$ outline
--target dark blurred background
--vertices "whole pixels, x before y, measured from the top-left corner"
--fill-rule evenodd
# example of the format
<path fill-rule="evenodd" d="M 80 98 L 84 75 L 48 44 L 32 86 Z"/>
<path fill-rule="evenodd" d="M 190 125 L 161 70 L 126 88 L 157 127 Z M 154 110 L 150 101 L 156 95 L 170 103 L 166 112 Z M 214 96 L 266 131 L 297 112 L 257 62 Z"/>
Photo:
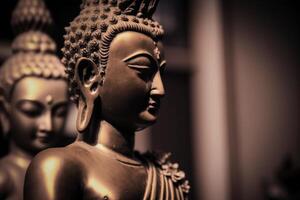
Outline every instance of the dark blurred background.
<path fill-rule="evenodd" d="M 237 0 L 161 0 L 156 17 L 166 29 L 165 45 L 168 67 L 164 78 L 167 94 L 163 102 L 160 118 L 156 125 L 138 135 L 137 148 L 143 151 L 150 149 L 173 152 L 173 161 L 178 161 L 181 167 L 186 173 L 191 182 L 191 200 L 230 200 L 299 199 L 300 185 L 299 169 L 300 165 L 300 78 L 300 55 L 299 24 L 300 6 L 298 0 L 253 0 L 249 1 Z M 79 12 L 80 0 L 45 0 L 57 26 L 52 35 L 57 42 L 60 50 L 63 43 L 64 28 Z M 10 53 L 10 46 L 13 36 L 10 26 L 11 13 L 17 0 L 2 0 L 0 10 L 0 64 Z"/>

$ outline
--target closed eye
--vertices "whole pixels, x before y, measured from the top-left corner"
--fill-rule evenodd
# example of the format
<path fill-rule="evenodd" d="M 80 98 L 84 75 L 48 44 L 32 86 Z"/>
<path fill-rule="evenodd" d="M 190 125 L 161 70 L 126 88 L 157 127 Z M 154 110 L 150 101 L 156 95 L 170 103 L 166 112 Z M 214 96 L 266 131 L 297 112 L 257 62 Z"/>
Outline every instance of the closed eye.
<path fill-rule="evenodd" d="M 123 60 L 124 62 L 129 63 L 135 59 L 141 57 L 139 58 L 143 58 L 143 57 L 148 59 L 151 63 L 154 62 L 154 63 L 156 62 L 154 58 L 149 52 L 143 51 L 139 51 L 130 55 L 124 59 Z"/>
<path fill-rule="evenodd" d="M 160 72 L 162 76 L 164 75 L 166 67 L 166 63 L 167 65 L 166 61 L 162 61 L 160 65 Z"/>
<path fill-rule="evenodd" d="M 134 70 L 137 74 L 142 80 L 146 81 L 150 80 L 153 76 L 155 71 L 152 67 L 141 65 L 135 65 L 129 64 L 128 67 Z"/>
<path fill-rule="evenodd" d="M 61 117 L 65 117 L 67 115 L 68 107 L 68 103 L 66 102 L 61 102 L 63 103 L 59 103 L 52 108 L 52 113 L 53 111 L 54 116 Z"/>
<path fill-rule="evenodd" d="M 19 100 L 21 101 L 17 102 L 17 106 L 18 110 L 29 117 L 31 117 L 33 118 L 38 116 L 41 115 L 44 109 L 44 105 L 41 103 L 37 101 L 31 100 Z"/>
<path fill-rule="evenodd" d="M 127 66 L 135 71 L 136 71 L 138 76 L 145 81 L 151 80 L 151 79 L 154 75 L 155 72 L 158 68 L 156 61 L 152 56 L 150 53 L 142 51 L 143 52 L 138 52 L 124 59 L 123 61 L 127 63 Z"/>
<path fill-rule="evenodd" d="M 141 65 L 128 64 L 128 68 L 129 67 L 136 70 L 146 70 L 150 68 L 149 66 Z"/>

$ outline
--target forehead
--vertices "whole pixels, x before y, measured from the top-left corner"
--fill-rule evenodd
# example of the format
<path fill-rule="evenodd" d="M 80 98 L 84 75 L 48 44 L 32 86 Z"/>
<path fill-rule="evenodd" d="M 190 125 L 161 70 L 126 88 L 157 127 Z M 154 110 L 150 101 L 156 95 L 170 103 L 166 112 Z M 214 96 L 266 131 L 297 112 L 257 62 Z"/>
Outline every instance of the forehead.
<path fill-rule="evenodd" d="M 141 50 L 147 51 L 151 54 L 153 54 L 153 51 L 157 44 L 157 46 L 162 53 L 163 51 L 163 46 L 161 42 L 159 41 L 155 42 L 152 38 L 145 34 L 137 32 L 131 31 L 127 31 L 117 34 L 117 35 L 113 40 L 110 46 L 110 52 L 117 56 L 126 56 L 131 53 Z"/>
<path fill-rule="evenodd" d="M 46 100 L 47 96 L 51 95 L 55 100 L 64 100 L 68 98 L 67 91 L 67 82 L 61 79 L 48 79 L 37 77 L 30 77 L 30 76 L 22 79 L 18 82 L 16 84 L 12 93 L 12 99 L 15 100 L 23 99 L 32 100 L 39 100 L 43 101 Z"/>

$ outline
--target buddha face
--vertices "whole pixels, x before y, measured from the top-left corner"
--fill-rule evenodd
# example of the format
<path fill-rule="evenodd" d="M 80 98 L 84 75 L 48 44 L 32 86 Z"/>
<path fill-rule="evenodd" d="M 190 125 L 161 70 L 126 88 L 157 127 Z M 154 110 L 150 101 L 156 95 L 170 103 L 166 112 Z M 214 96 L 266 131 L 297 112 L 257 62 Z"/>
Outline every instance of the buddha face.
<path fill-rule="evenodd" d="M 11 94 L 10 109 L 10 114 L 12 134 L 12 139 L 15 143 L 15 144 L 23 149 L 36 153 L 49 147 L 57 146 L 60 140 L 62 134 L 61 133 L 64 127 L 68 107 L 67 100 L 68 102 L 67 85 L 66 81 L 57 79 L 49 79 L 34 77 L 26 77 L 17 82 Z"/>
<path fill-rule="evenodd" d="M 106 71 L 105 80 L 100 92 L 101 100 L 101 114 L 102 118 L 119 128 L 130 130 L 139 130 L 151 125 L 157 120 L 160 104 L 160 100 L 165 94 L 162 78 L 162 74 L 165 68 L 165 63 L 162 44 L 153 40 L 152 38 L 142 33 L 127 31 L 119 34 L 114 38 L 110 46 L 110 52 Z"/>

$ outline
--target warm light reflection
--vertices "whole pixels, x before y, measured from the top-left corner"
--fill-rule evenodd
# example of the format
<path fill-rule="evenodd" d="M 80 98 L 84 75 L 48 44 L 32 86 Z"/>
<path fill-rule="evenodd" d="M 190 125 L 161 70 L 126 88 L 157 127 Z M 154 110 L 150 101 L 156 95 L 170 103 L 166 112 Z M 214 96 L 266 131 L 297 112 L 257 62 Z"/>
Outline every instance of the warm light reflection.
<path fill-rule="evenodd" d="M 229 159 L 227 137 L 226 100 L 225 65 L 223 47 L 221 6 L 219 1 L 214 0 L 203 1 L 201 5 L 201 11 L 197 10 L 193 12 L 199 20 L 195 21 L 194 27 L 198 27 L 194 30 L 194 57 L 195 67 L 193 77 L 193 98 L 195 111 L 194 114 L 194 127 L 195 133 L 194 137 L 196 157 L 195 156 L 198 180 L 198 185 L 201 185 L 202 189 L 201 199 L 210 200 L 230 200 L 229 194 L 230 190 L 229 185 L 229 174 L 228 176 Z"/>
<path fill-rule="evenodd" d="M 103 195 L 106 196 L 111 196 L 110 193 L 110 191 L 104 186 L 106 185 L 101 184 L 99 180 L 100 179 L 93 178 L 93 176 L 91 176 L 88 180 L 87 187 L 91 189 L 94 193 L 98 193 L 100 194 L 99 196 Z"/>
<path fill-rule="evenodd" d="M 55 185 L 56 181 L 55 178 L 58 177 L 56 173 L 58 173 L 60 168 L 61 168 L 61 162 L 58 160 L 54 158 L 50 158 L 44 163 L 42 164 L 45 165 L 40 168 L 43 169 L 43 174 L 45 174 L 46 192 L 47 190 L 49 199 L 54 199 L 55 194 L 54 193 Z M 51 172 L 53 173 L 48 173 Z"/>
<path fill-rule="evenodd" d="M 28 160 L 21 157 L 15 157 L 15 158 L 14 162 L 19 166 L 23 168 L 27 168 L 29 164 L 29 161 Z"/>

